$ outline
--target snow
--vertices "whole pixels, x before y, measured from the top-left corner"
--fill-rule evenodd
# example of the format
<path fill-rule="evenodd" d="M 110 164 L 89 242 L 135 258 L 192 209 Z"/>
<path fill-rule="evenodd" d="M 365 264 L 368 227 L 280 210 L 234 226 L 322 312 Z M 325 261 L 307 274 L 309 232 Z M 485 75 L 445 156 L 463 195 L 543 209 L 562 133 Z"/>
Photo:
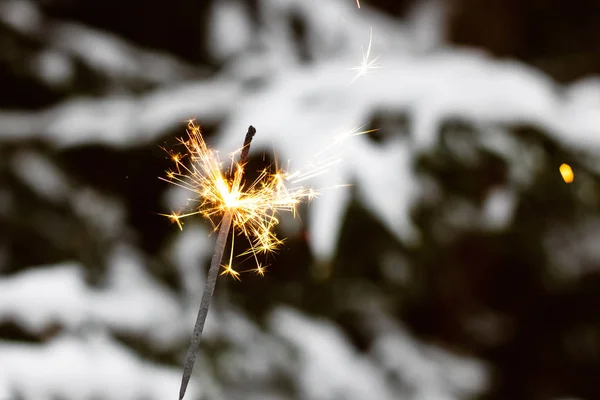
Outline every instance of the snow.
<path fill-rule="evenodd" d="M 408 399 L 443 399 L 466 398 L 478 394 L 486 386 L 486 372 L 481 363 L 470 358 L 456 355 L 435 346 L 423 343 L 414 338 L 403 328 L 385 317 L 379 321 L 388 327 L 377 337 L 368 353 L 362 354 L 356 351 L 338 327 L 327 321 L 309 317 L 288 307 L 279 307 L 273 311 L 269 319 L 270 330 L 292 345 L 297 352 L 295 361 L 299 368 L 298 385 L 304 399 L 333 399 L 337 398 L 352 399 L 397 399 L 400 392 Z"/>
<path fill-rule="evenodd" d="M 395 322 L 380 311 L 375 310 L 371 313 L 372 323 L 378 334 L 370 350 L 373 357 L 405 394 L 407 398 L 422 399 L 440 399 L 469 398 L 477 394 L 487 386 L 487 373 L 485 365 L 474 359 L 452 353 L 440 347 L 422 342 L 412 336 L 402 325 Z"/>
<path fill-rule="evenodd" d="M 104 239 L 122 237 L 125 231 L 125 210 L 123 204 L 115 198 L 98 192 L 88 187 L 83 187 L 72 191 L 70 198 L 70 204 L 74 212 L 90 225 L 95 234 Z"/>
<path fill-rule="evenodd" d="M 169 250 L 169 257 L 177 268 L 180 276 L 182 286 L 186 294 L 192 299 L 199 301 L 201 297 L 201 289 L 204 285 L 205 268 L 201 268 L 212 255 L 212 247 L 213 243 L 205 226 L 197 224 L 191 224 L 187 223 L 183 231 L 179 232 L 176 239 Z"/>
<path fill-rule="evenodd" d="M 215 2 L 211 11 L 209 48 L 214 58 L 221 61 L 241 53 L 250 45 L 250 41 L 252 37 L 252 27 L 249 18 L 249 11 L 241 1 L 229 0 Z"/>
<path fill-rule="evenodd" d="M 85 291 L 83 282 L 82 269 L 74 264 L 63 264 L 42 269 L 38 268 L 27 271 L 12 277 L 0 279 L 0 320 L 4 321 L 15 319 L 29 331 L 40 332 L 54 323 L 73 329 L 77 326 L 81 326 L 85 317 L 84 311 L 87 306 L 84 295 Z"/>
<path fill-rule="evenodd" d="M 271 380 L 275 371 L 286 364 L 288 355 L 285 347 L 276 341 L 239 311 L 229 309 L 221 313 L 221 323 L 219 327 L 219 339 L 227 341 L 231 348 L 218 362 L 219 373 L 232 382 L 257 383 Z"/>
<path fill-rule="evenodd" d="M 112 34 L 78 24 L 52 19 L 43 15 L 35 3 L 27 0 L 7 0 L 0 3 L 0 19 L 24 35 L 49 44 L 50 51 L 41 51 L 31 64 L 39 79 L 51 86 L 59 85 L 73 78 L 75 59 L 94 71 L 109 79 L 112 85 L 122 90 L 122 81 L 134 80 L 152 84 L 171 83 L 188 79 L 198 75 L 198 71 L 193 67 L 170 55 L 158 52 L 141 49 Z"/>
<path fill-rule="evenodd" d="M 27 399 L 51 400 L 55 398 L 72 399 L 93 398 L 101 393 L 104 398 L 133 399 L 163 399 L 171 397 L 176 393 L 181 379 L 179 368 L 167 368 L 158 366 L 142 360 L 125 347 L 119 344 L 105 334 L 96 333 L 84 338 L 68 335 L 57 336 L 44 346 L 0 342 L 0 393 L 9 393 L 5 398 L 14 398 L 17 394 Z M 189 390 L 190 399 L 197 395 L 197 391 L 192 386 Z"/>
<path fill-rule="evenodd" d="M 40 111 L 0 109 L 0 141 L 40 139 L 57 148 L 93 144 L 125 148 L 150 143 L 189 119 L 218 127 L 211 144 L 225 154 L 239 148 L 249 124 L 258 128 L 251 154 L 275 153 L 281 164 L 296 172 L 324 160 L 341 159 L 324 173 L 298 183 L 318 189 L 323 193 L 307 207 L 310 246 L 318 262 L 328 261 L 334 256 L 345 212 L 353 195 L 400 241 L 410 245 L 420 239 L 408 213 L 417 200 L 433 201 L 441 190 L 412 169 L 416 158 L 437 143 L 440 124 L 449 117 L 472 121 L 481 132 L 477 144 L 508 160 L 509 183 L 490 190 L 480 210 L 460 199 L 447 199 L 455 205 L 451 213 L 440 217 L 441 235 L 465 223 L 496 231 L 510 224 L 521 188 L 526 188 L 545 162 L 542 150 L 523 147 L 507 133 L 506 125 L 525 123 L 544 128 L 560 142 L 577 150 L 598 150 L 600 143 L 600 80 L 592 77 L 566 86 L 519 62 L 494 59 L 484 53 L 444 45 L 441 2 L 431 1 L 414 10 L 408 22 L 395 20 L 364 4 L 358 12 L 353 1 L 259 0 L 259 27 L 253 27 L 237 1 L 216 2 L 211 30 L 213 58 L 226 63 L 219 72 L 202 78 L 197 69 L 167 55 L 143 49 L 103 31 L 44 17 L 34 3 L 26 1 L 0 2 L 0 18 L 16 29 L 49 45 L 32 62 L 38 78 L 50 85 L 60 85 L 73 79 L 72 62 L 75 58 L 110 80 L 109 94 L 101 97 L 73 97 Z M 123 207 L 118 201 L 86 187 L 76 187 L 52 161 L 33 151 L 25 151 L 9 161 L 16 176 L 38 194 L 54 202 L 66 201 L 97 230 L 116 242 L 107 255 L 108 277 L 99 287 L 90 287 L 83 276 L 84 266 L 74 261 L 36 266 L 0 279 L 0 322 L 12 321 L 27 331 L 41 336 L 50 326 L 61 326 L 61 334 L 40 345 L 0 342 L 0 400 L 21 393 L 25 399 L 81 399 L 103 392 L 107 398 L 169 398 L 177 392 L 181 370 L 148 364 L 111 338 L 110 333 L 127 334 L 163 350 L 187 345 L 197 310 L 213 239 L 207 226 L 187 222 L 183 232 L 177 232 L 165 254 L 177 271 L 185 294 L 182 300 L 148 273 L 147 259 L 120 237 L 127 232 Z M 475 396 L 488 385 L 488 370 L 477 362 L 415 339 L 403 326 L 393 326 L 377 337 L 368 352 L 359 353 L 338 326 L 281 306 L 270 313 L 266 328 L 257 325 L 225 301 L 215 304 L 207 320 L 204 338 L 211 344 L 223 340 L 234 349 L 219 361 L 200 353 L 191 393 L 199 386 L 213 398 L 230 398 L 234 390 L 259 398 L 268 398 L 268 381 L 282 371 L 297 378 L 293 382 L 302 399 L 451 399 Z M 598 236 L 598 221 L 590 221 L 578 233 L 578 240 L 566 241 L 563 226 L 548 235 L 547 246 L 558 273 L 580 275 L 600 257 L 593 240 Z M 382 110 L 397 115 L 407 114 L 412 123 L 409 134 L 392 130 L 380 145 L 365 135 L 349 136 Z M 379 56 L 382 68 L 349 83 L 373 27 L 372 56 Z M 386 274 L 405 284 L 412 279 L 401 255 L 385 254 Z M 290 18 L 300 18 L 306 25 L 305 51 L 291 44 Z M 467 163 L 479 162 L 471 149 L 454 140 L 449 147 Z M 150 83 L 151 89 L 138 95 L 122 89 L 131 81 Z M 252 387 L 221 388 L 213 374 L 213 365 L 225 379 Z M 165 201 L 167 207 L 182 205 L 182 191 L 170 190 Z M 0 190 L 0 213 L 9 213 L 15 200 Z M 48 36 L 41 35 L 40 26 L 48 27 Z"/>
<path fill-rule="evenodd" d="M 596 77 L 592 78 L 585 78 L 565 88 L 564 92 L 565 98 L 565 105 L 561 113 L 556 116 L 555 120 L 557 129 L 557 138 L 576 149 L 583 149 L 590 146 L 597 150 L 598 148 L 598 129 L 600 122 L 600 116 L 598 112 L 600 108 L 600 79 Z M 558 132 L 564 132 L 563 136 Z"/>
<path fill-rule="evenodd" d="M 92 68 L 112 78 L 127 79 L 140 79 L 153 83 L 164 83 L 181 80 L 195 75 L 194 69 L 168 55 L 146 50 L 140 50 L 136 47 L 111 34 L 86 27 L 78 24 L 61 22 L 54 25 L 50 40 L 55 43 L 57 48 L 68 54 L 77 58 Z"/>
<path fill-rule="evenodd" d="M 32 61 L 32 69 L 36 70 L 43 81 L 52 86 L 65 86 L 72 81 L 74 74 L 74 66 L 70 58 L 61 52 L 53 50 L 47 50 L 39 53 Z"/>
<path fill-rule="evenodd" d="M 19 31 L 27 33 L 33 33 L 39 31 L 42 21 L 42 17 L 39 11 L 32 1 L 25 0 L 7 0 L 0 3 L 0 19 L 13 28 Z"/>
<path fill-rule="evenodd" d="M 377 399 L 394 399 L 393 394 L 386 386 L 382 375 L 367 357 L 358 355 L 340 330 L 332 324 L 326 321 L 313 320 L 292 309 L 280 308 L 273 312 L 270 319 L 270 327 L 276 334 L 289 341 L 298 352 L 298 367 L 300 371 L 297 384 L 302 399 L 313 399 L 317 400 L 341 398 L 350 400 L 370 398 Z"/>
<path fill-rule="evenodd" d="M 6 139 L 42 139 L 60 148 L 96 143 L 119 147 L 126 147 L 150 142 L 154 140 L 167 129 L 181 126 L 183 122 L 193 117 L 208 123 L 217 121 L 229 106 L 237 92 L 237 88 L 230 82 L 217 80 L 213 82 L 198 82 L 185 86 L 175 85 L 140 96 L 126 95 L 111 95 L 99 99 L 82 97 L 70 99 L 46 110 L 37 112 L 17 111 L 0 111 L 0 133 Z"/>
<path fill-rule="evenodd" d="M 144 337 L 159 346 L 167 345 L 182 336 L 185 332 L 180 332 L 175 337 L 163 334 L 169 332 L 181 316 L 181 311 L 173 294 L 150 278 L 142 267 L 142 262 L 130 248 L 116 249 L 111 257 L 109 278 L 104 289 L 89 288 L 85 283 L 82 266 L 75 263 L 66 263 L 30 269 L 10 277 L 0 279 L 0 321 L 15 321 L 27 330 L 39 334 L 53 325 L 62 326 L 72 333 L 79 330 L 90 324 L 97 325 L 140 337 Z"/>
<path fill-rule="evenodd" d="M 201 124 L 227 117 L 216 146 L 229 151 L 237 149 L 249 123 L 258 129 L 253 152 L 274 148 L 279 157 L 301 167 L 317 152 L 331 143 L 336 132 L 365 124 L 375 111 L 382 108 L 399 112 L 409 110 L 414 118 L 414 129 L 410 141 L 382 150 L 371 149 L 366 140 L 351 140 L 354 153 L 347 153 L 362 163 L 345 161 L 328 173 L 338 181 L 333 183 L 326 174 L 305 183 L 316 188 L 326 188 L 339 183 L 349 183 L 355 179 L 363 200 L 400 240 L 414 241 L 419 237 L 410 223 L 407 212 L 419 188 L 410 169 L 414 156 L 437 142 L 437 126 L 444 118 L 458 116 L 490 125 L 525 121 L 550 128 L 558 136 L 571 144 L 569 134 L 559 135 L 561 125 L 557 121 L 586 121 L 591 118 L 586 141 L 596 141 L 593 107 L 569 107 L 569 104 L 594 103 L 586 91 L 573 89 L 568 103 L 561 102 L 556 94 L 557 85 L 537 71 L 515 62 L 493 60 L 475 52 L 442 50 L 424 57 L 396 53 L 380 54 L 385 67 L 348 85 L 353 73 L 346 68 L 356 62 L 347 56 L 318 62 L 301 68 L 284 67 L 265 85 L 249 90 L 243 89 L 243 80 L 215 78 L 185 86 L 161 89 L 140 97 L 122 95 L 100 99 L 72 99 L 46 112 L 0 115 L 0 127 L 16 136 L 40 134 L 62 146 L 94 142 L 123 146 L 152 140 L 164 130 L 181 124 L 186 118 L 196 117 Z M 328 192 L 329 200 L 319 199 L 323 204 L 309 208 L 311 245 L 317 258 L 326 259 L 332 255 L 339 234 L 339 219 L 347 206 L 349 194 Z M 382 165 L 396 165 L 394 171 L 382 172 Z M 388 29 L 379 26 L 379 35 L 385 36 Z"/>
<path fill-rule="evenodd" d="M 482 212 L 483 221 L 482 225 L 487 228 L 492 230 L 500 230 L 508 226 L 512 219 L 514 211 L 516 207 L 518 197 L 516 191 L 506 187 L 492 189 L 488 194 L 485 200 Z"/>
<path fill-rule="evenodd" d="M 427 0 L 415 3 L 409 15 L 407 24 L 410 26 L 413 33 L 413 41 L 418 49 L 423 52 L 433 50 L 444 45 L 446 33 L 449 29 L 448 23 L 449 19 L 448 3 L 438 0 Z"/>
<path fill-rule="evenodd" d="M 410 150 L 402 139 L 397 139 L 378 148 L 373 145 L 366 144 L 356 149 L 352 157 L 355 161 L 354 169 L 359 185 L 360 197 L 367 208 L 373 211 L 375 215 L 398 237 L 409 243 L 419 239 L 418 233 L 411 222 L 409 211 L 416 197 L 418 187 L 415 181 L 413 172 L 411 167 L 413 162 Z"/>
<path fill-rule="evenodd" d="M 53 202 L 59 202 L 65 199 L 70 191 L 70 185 L 65 175 L 56 167 L 54 163 L 41 154 L 28 150 L 17 153 L 11 160 L 11 162 L 14 173 L 34 191 L 39 195 Z"/>
<path fill-rule="evenodd" d="M 138 252 L 128 247 L 122 246 L 115 249 L 109 260 L 110 269 L 105 290 L 94 293 L 92 297 L 94 307 L 89 311 L 93 318 L 114 329 L 132 334 L 146 337 L 158 346 L 165 345 L 178 338 L 173 336 L 171 331 L 173 327 L 178 325 L 177 318 L 181 316 L 180 307 L 174 294 L 165 287 L 149 276 L 144 266 L 146 262 Z"/>
<path fill-rule="evenodd" d="M 551 82 L 536 71 L 508 62 L 495 62 L 484 56 L 465 52 L 437 54 L 422 58 L 388 55 L 383 68 L 348 85 L 351 76 L 343 73 L 346 64 L 328 61 L 274 77 L 269 85 L 256 92 L 240 97 L 236 108 L 231 110 L 217 146 L 230 151 L 237 148 L 249 121 L 258 129 L 252 152 L 275 148 L 279 158 L 301 168 L 320 150 L 331 146 L 338 131 L 364 124 L 372 114 L 381 108 L 398 112 L 410 110 L 414 117 L 415 130 L 408 141 L 387 144 L 385 149 L 374 148 L 363 136 L 347 140 L 348 151 L 339 150 L 345 160 L 329 173 L 314 178 L 308 184 L 318 189 L 344 182 L 356 182 L 363 201 L 400 240 L 414 241 L 419 239 L 408 218 L 408 211 L 419 189 L 411 168 L 415 156 L 437 142 L 437 127 L 444 118 L 457 116 L 487 124 L 514 123 L 525 120 L 542 125 L 550 123 L 543 118 L 554 115 L 557 105 Z M 339 234 L 339 225 L 332 220 L 342 214 L 347 206 L 348 195 L 327 193 L 318 201 L 327 202 L 324 206 L 314 205 L 309 208 L 309 221 L 321 221 L 310 227 L 311 245 L 317 258 L 326 259 L 332 255 Z"/>

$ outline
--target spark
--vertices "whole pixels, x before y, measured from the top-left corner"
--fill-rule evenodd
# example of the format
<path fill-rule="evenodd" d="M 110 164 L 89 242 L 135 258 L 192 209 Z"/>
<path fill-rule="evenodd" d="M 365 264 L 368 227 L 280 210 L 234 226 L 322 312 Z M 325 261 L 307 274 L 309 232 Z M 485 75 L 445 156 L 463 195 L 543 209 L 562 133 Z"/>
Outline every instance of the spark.
<path fill-rule="evenodd" d="M 257 275 L 264 276 L 264 274 L 266 270 L 267 267 L 263 266 L 259 264 L 256 269 L 253 270 Z"/>
<path fill-rule="evenodd" d="M 333 147 L 338 148 L 348 139 L 353 137 L 362 135 L 378 131 L 380 129 L 361 130 L 364 126 L 357 127 L 347 130 L 345 130 L 340 133 L 335 135 L 332 141 L 329 145 L 325 146 L 318 152 L 314 156 L 316 159 L 324 153 L 328 151 Z M 331 155 L 330 158 L 334 158 Z"/>
<path fill-rule="evenodd" d="M 372 43 L 372 26 L 370 29 L 370 36 L 368 45 L 366 53 L 364 51 L 363 54 L 362 61 L 360 65 L 349 69 L 357 71 L 356 76 L 349 82 L 352 83 L 361 76 L 366 75 L 373 69 L 377 69 L 381 68 L 380 64 L 378 61 L 379 56 L 375 57 L 374 59 L 370 60 L 370 56 Z"/>
<path fill-rule="evenodd" d="M 343 161 L 341 154 L 334 154 L 322 159 L 320 158 L 333 147 L 338 149 L 349 138 L 377 131 L 379 129 L 361 130 L 364 127 L 357 127 L 343 132 L 334 136 L 333 140 L 330 144 L 325 146 L 313 156 L 304 170 L 299 170 L 288 175 L 285 179 L 294 184 L 302 182 L 311 179 L 329 172 L 331 168 Z M 312 189 L 308 189 L 307 196 L 309 200 L 318 197 L 320 193 Z"/>
<path fill-rule="evenodd" d="M 195 193 L 198 205 L 189 212 L 183 214 L 176 212 L 165 215 L 182 229 L 182 218 L 200 215 L 210 220 L 215 230 L 219 230 L 219 226 L 215 221 L 221 220 L 226 212 L 231 213 L 231 223 L 232 237 L 239 235 L 245 236 L 250 244 L 249 248 L 238 256 L 252 255 L 256 262 L 258 272 L 262 274 L 265 267 L 260 264 L 258 255 L 272 253 L 281 247 L 284 241 L 275 235 L 274 228 L 279 224 L 278 213 L 284 211 L 292 212 L 295 217 L 297 207 L 302 201 L 314 198 L 317 194 L 315 190 L 302 187 L 287 188 L 291 176 L 298 176 L 277 168 L 264 168 L 253 182 L 247 184 L 243 179 L 248 148 L 244 147 L 231 155 L 230 175 L 225 174 L 217 152 L 207 146 L 200 129 L 193 121 L 188 121 L 187 138 L 178 141 L 185 146 L 186 151 L 185 155 L 169 152 L 176 169 L 166 171 L 166 178 L 159 178 Z M 239 272 L 233 268 L 233 243 L 230 261 L 224 267 L 222 274 L 239 280 Z M 241 151 L 240 161 L 234 161 L 234 155 Z M 313 173 L 318 168 L 312 168 Z"/>
<path fill-rule="evenodd" d="M 183 224 L 180 220 L 181 216 L 179 213 L 173 213 L 169 214 L 158 214 L 160 215 L 168 217 L 171 222 L 177 224 L 180 230 L 183 230 Z"/>
<path fill-rule="evenodd" d="M 360 9 L 360 4 L 359 0 L 356 0 L 357 7 Z"/>
<path fill-rule="evenodd" d="M 250 125 L 242 148 L 231 154 L 231 164 L 228 175 L 224 173 L 217 152 L 207 146 L 198 126 L 191 119 L 188 123 L 187 138 L 178 140 L 188 150 L 184 155 L 166 150 L 175 164 L 175 169 L 166 170 L 166 177 L 161 179 L 195 193 L 198 205 L 187 213 L 174 212 L 170 214 L 163 214 L 182 229 L 183 225 L 182 219 L 199 214 L 209 219 L 218 233 L 216 242 L 190 344 L 185 359 L 179 395 L 180 400 L 184 398 L 191 376 L 204 326 L 213 295 L 220 269 L 222 269 L 221 275 L 228 275 L 235 279 L 240 280 L 240 273 L 233 268 L 234 250 L 234 242 L 237 235 L 245 236 L 251 246 L 239 256 L 248 256 L 254 258 L 257 267 L 243 272 L 252 272 L 263 277 L 267 267 L 260 262 L 259 256 L 275 252 L 284 242 L 274 234 L 274 228 L 279 222 L 278 215 L 279 211 L 290 211 L 295 217 L 298 204 L 305 200 L 310 200 L 320 195 L 317 190 L 300 187 L 290 187 L 286 185 L 297 183 L 324 173 L 332 166 L 342 159 L 336 156 L 320 161 L 311 163 L 306 170 L 290 173 L 280 169 L 276 162 L 273 168 L 266 168 L 259 172 L 258 178 L 249 184 L 243 181 L 249 147 L 256 130 Z M 233 231 L 228 264 L 221 265 L 230 230 Z M 337 138 L 337 144 L 349 137 L 374 131 L 362 131 L 358 128 L 345 133 Z M 235 162 L 235 155 L 240 152 L 239 161 Z"/>
<path fill-rule="evenodd" d="M 568 164 L 564 163 L 560 165 L 559 170 L 565 183 L 572 183 L 574 179 L 574 173 L 572 169 Z"/>

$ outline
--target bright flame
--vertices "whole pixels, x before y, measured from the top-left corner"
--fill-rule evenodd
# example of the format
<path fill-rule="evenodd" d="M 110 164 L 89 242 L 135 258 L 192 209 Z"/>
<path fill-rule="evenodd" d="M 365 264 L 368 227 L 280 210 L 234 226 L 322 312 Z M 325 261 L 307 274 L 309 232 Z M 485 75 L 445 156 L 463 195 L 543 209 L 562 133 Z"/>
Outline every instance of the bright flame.
<path fill-rule="evenodd" d="M 370 72 L 371 69 L 377 69 L 381 68 L 381 67 L 378 61 L 379 56 L 374 58 L 375 59 L 370 60 L 370 56 L 372 41 L 372 26 L 370 29 L 370 36 L 368 45 L 366 53 L 363 53 L 363 57 L 362 61 L 360 65 L 349 69 L 357 71 L 356 76 L 349 82 L 352 83 L 361 76 L 366 75 Z"/>
<path fill-rule="evenodd" d="M 572 183 L 574 179 L 574 173 L 572 169 L 568 164 L 564 163 L 560 165 L 559 169 L 563 179 L 566 183 Z"/>
<path fill-rule="evenodd" d="M 222 171 L 222 165 L 216 152 L 207 146 L 199 128 L 193 121 L 189 121 L 187 131 L 188 135 L 187 139 L 179 139 L 188 152 L 184 155 L 176 154 L 168 151 L 175 165 L 175 170 L 166 171 L 166 177 L 161 179 L 196 193 L 200 204 L 193 211 L 184 214 L 174 213 L 165 215 L 182 229 L 182 218 L 198 214 L 210 219 L 216 231 L 219 225 L 214 223 L 214 219 L 221 216 L 228 210 L 232 215 L 232 224 L 234 236 L 240 234 L 246 236 L 250 243 L 250 248 L 240 255 L 252 255 L 256 262 L 256 267 L 253 271 L 260 275 L 264 274 L 266 267 L 259 262 L 257 254 L 275 252 L 284 242 L 274 234 L 273 229 L 279 222 L 276 214 L 280 211 L 289 211 L 295 214 L 297 205 L 304 200 L 313 198 L 318 194 L 312 189 L 299 188 L 288 189 L 285 184 L 292 175 L 276 167 L 273 173 L 264 168 L 255 181 L 247 186 L 243 180 L 245 165 L 232 160 L 231 169 L 233 176 L 228 178 Z M 228 274 L 239 280 L 239 273 L 232 268 L 233 248 L 232 243 L 232 255 L 222 274 Z M 189 159 L 188 163 L 183 162 L 185 158 Z"/>

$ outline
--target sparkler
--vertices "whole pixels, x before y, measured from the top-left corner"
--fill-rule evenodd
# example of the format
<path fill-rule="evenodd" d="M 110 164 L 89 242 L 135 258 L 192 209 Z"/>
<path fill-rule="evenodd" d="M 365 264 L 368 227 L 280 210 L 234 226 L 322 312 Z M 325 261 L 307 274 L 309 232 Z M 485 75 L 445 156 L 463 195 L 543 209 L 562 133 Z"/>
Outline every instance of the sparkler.
<path fill-rule="evenodd" d="M 360 65 L 349 69 L 357 71 L 356 76 L 349 82 L 352 83 L 361 76 L 366 75 L 373 69 L 377 69 L 381 68 L 381 67 L 378 61 L 379 56 L 375 57 L 374 59 L 370 60 L 370 56 L 372 41 L 372 26 L 370 32 L 370 36 L 368 45 L 366 53 L 363 53 L 363 57 L 362 61 Z"/>
<path fill-rule="evenodd" d="M 194 210 L 185 214 L 176 213 L 162 214 L 168 217 L 182 229 L 182 218 L 198 214 L 210 219 L 218 236 L 191 341 L 186 357 L 179 398 L 183 399 L 190 379 L 204 325 L 216 283 L 229 233 L 233 229 L 232 239 L 237 233 L 247 237 L 250 243 L 250 248 L 240 255 L 252 255 L 256 262 L 255 272 L 263 275 L 265 267 L 258 261 L 258 255 L 275 251 L 283 242 L 272 231 L 279 222 L 276 212 L 289 211 L 295 214 L 297 205 L 303 200 L 311 199 L 318 194 L 314 190 L 301 188 L 289 189 L 284 184 L 291 179 L 299 181 L 318 172 L 318 168 L 313 168 L 310 172 L 290 174 L 277 168 L 273 174 L 264 168 L 255 181 L 247 186 L 243 180 L 244 171 L 251 141 L 256 131 L 254 127 L 250 126 L 243 145 L 238 162 L 232 161 L 229 178 L 222 171 L 222 165 L 216 152 L 207 146 L 198 126 L 189 120 L 186 140 L 180 139 L 187 151 L 185 155 L 169 152 L 176 168 L 166 172 L 167 177 L 161 179 L 189 190 L 198 195 L 199 206 Z M 233 244 L 229 262 L 222 273 L 239 279 L 239 272 L 232 268 Z M 220 223 L 213 222 L 216 217 L 220 217 Z M 184 162 L 187 157 L 189 162 Z"/>

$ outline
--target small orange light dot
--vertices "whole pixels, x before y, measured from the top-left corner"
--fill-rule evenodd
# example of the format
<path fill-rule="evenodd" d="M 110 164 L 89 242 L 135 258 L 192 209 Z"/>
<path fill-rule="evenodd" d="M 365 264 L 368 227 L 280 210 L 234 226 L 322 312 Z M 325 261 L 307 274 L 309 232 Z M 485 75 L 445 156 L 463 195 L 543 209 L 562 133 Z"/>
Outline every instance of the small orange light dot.
<path fill-rule="evenodd" d="M 563 179 L 566 183 L 572 183 L 574 179 L 574 173 L 571 167 L 567 164 L 564 163 L 560 165 L 559 169 Z"/>

